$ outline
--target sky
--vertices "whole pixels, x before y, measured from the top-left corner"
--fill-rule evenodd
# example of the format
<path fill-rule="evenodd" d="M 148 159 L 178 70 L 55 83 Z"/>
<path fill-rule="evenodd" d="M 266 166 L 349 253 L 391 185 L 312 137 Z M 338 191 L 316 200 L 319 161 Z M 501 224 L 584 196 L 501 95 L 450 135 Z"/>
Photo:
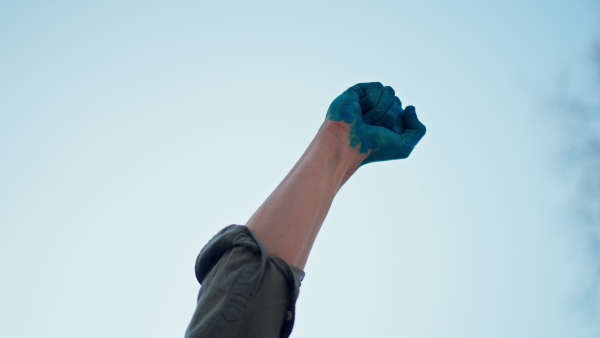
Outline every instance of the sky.
<path fill-rule="evenodd" d="M 194 275 L 194 261 L 201 248 L 217 231 L 229 224 L 244 224 L 295 163 L 318 129 L 333 98 L 355 83 L 377 81 L 393 87 L 404 104 L 413 104 L 428 133 L 407 160 L 367 164 L 341 189 L 320 232 L 305 270 L 292 337 L 459 337 L 463 338 L 598 337 L 600 324 L 589 312 L 585 298 L 595 257 L 590 256 L 568 207 L 573 186 L 561 167 L 561 153 L 568 142 L 555 115 L 560 96 L 588 95 L 585 85 L 593 66 L 591 50 L 598 33 L 599 5 L 592 1 L 343 1 L 101 1 L 3 1 L 0 7 L 0 337 L 182 337 L 192 315 L 199 286 Z"/>

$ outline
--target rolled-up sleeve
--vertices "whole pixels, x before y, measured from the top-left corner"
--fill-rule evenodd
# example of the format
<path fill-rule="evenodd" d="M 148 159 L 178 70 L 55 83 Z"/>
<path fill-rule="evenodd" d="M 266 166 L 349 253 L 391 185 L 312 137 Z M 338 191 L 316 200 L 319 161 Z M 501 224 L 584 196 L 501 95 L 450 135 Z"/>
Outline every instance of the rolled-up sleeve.
<path fill-rule="evenodd" d="M 197 306 L 191 321 L 186 331 L 186 338 L 230 338 L 245 337 L 252 338 L 289 337 L 293 327 L 295 318 L 295 307 L 301 282 L 304 277 L 304 271 L 288 264 L 277 256 L 269 255 L 267 249 L 247 226 L 230 225 L 218 232 L 203 248 L 197 258 L 195 268 L 196 277 L 201 286 L 197 301 Z"/>

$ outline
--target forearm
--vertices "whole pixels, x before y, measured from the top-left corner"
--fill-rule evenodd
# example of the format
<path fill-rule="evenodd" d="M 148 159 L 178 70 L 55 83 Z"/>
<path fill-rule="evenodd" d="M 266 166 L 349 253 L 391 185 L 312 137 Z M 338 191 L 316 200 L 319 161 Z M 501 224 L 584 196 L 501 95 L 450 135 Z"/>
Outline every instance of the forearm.
<path fill-rule="evenodd" d="M 347 131 L 338 130 L 346 127 L 342 124 L 328 121 L 319 131 L 305 152 L 293 168 L 273 192 L 258 209 L 246 224 L 258 237 L 265 245 L 271 254 L 278 256 L 288 263 L 300 268 L 304 268 L 311 248 L 336 194 L 341 187 L 358 168 L 366 156 L 349 146 Z"/>
<path fill-rule="evenodd" d="M 391 87 L 385 87 L 379 82 L 358 84 L 349 88 L 335 99 L 328 109 L 325 122 L 308 148 L 296 165 L 250 219 L 246 224 L 266 246 L 270 253 L 278 256 L 290 264 L 303 269 L 310 250 L 337 192 L 358 167 L 367 163 L 407 158 L 426 131 L 425 126 L 417 119 L 415 108 L 411 105 L 402 110 L 402 104 Z"/>

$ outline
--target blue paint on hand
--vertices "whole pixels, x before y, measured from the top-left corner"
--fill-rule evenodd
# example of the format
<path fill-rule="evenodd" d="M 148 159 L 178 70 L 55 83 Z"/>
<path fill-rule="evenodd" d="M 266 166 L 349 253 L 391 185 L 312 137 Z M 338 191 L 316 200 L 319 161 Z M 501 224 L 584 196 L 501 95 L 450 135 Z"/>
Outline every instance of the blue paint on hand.
<path fill-rule="evenodd" d="M 414 106 L 407 106 L 404 110 L 400 100 L 390 86 L 384 86 L 378 82 L 372 83 L 362 83 L 352 86 L 333 101 L 327 112 L 326 120 L 341 121 L 350 124 L 349 143 L 351 147 L 357 148 L 360 153 L 369 154 L 361 165 L 373 162 L 407 158 L 426 131 L 425 126 L 418 120 Z"/>

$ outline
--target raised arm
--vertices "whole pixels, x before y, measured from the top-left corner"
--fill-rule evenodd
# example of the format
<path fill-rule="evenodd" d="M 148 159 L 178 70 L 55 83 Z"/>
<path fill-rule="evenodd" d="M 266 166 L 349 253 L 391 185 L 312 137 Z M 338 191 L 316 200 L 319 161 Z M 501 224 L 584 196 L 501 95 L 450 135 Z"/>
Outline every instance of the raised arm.
<path fill-rule="evenodd" d="M 360 166 L 372 162 L 406 158 L 425 133 L 425 126 L 418 120 L 413 105 L 402 109 L 401 101 L 396 97 L 393 88 L 383 86 L 379 83 L 362 83 L 351 87 L 334 100 L 327 111 L 326 119 L 307 149 L 289 173 L 249 220 L 246 224 L 265 245 L 271 254 L 280 257 L 289 264 L 303 269 L 307 261 L 311 248 L 336 194 L 342 186 L 356 171 Z"/>

